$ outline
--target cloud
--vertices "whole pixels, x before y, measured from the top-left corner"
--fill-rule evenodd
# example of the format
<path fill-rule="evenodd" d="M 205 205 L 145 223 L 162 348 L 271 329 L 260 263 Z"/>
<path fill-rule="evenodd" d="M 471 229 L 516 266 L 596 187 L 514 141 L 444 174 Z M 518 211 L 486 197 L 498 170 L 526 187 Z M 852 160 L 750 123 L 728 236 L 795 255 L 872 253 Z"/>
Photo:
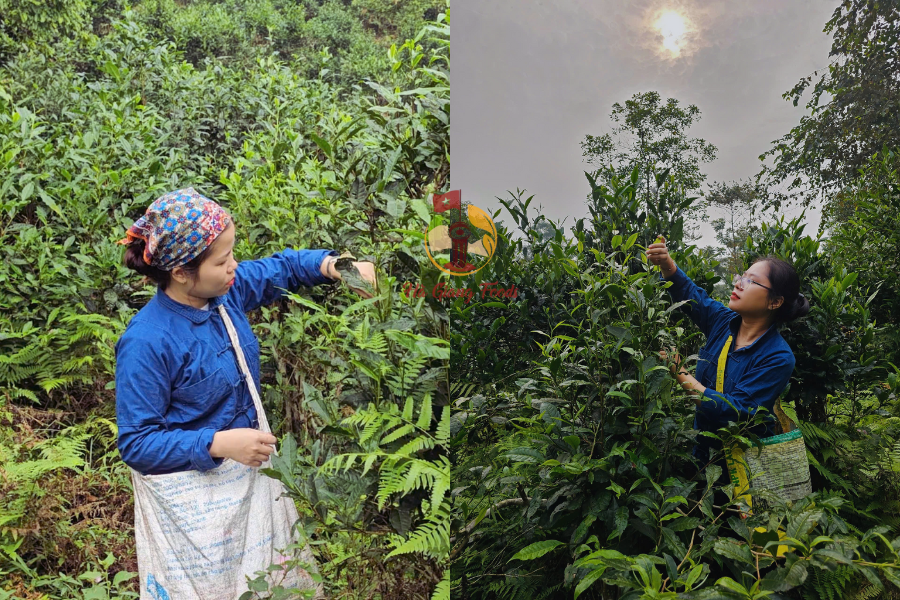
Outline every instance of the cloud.
<path fill-rule="evenodd" d="M 509 217 L 495 197 L 508 197 L 507 190 L 524 189 L 548 219 L 573 221 L 588 214 L 584 201 L 589 189 L 582 172 L 590 167 L 583 160 L 580 144 L 586 134 L 601 135 L 613 130 L 609 115 L 613 103 L 627 101 L 634 93 L 655 90 L 664 98 L 677 98 L 682 106 L 697 104 L 704 117 L 687 132 L 719 147 L 718 160 L 703 167 L 709 181 L 729 181 L 754 175 L 759 170 L 758 156 L 806 113 L 780 97 L 802 77 L 827 63 L 831 39 L 821 31 L 834 9 L 834 0 L 755 0 L 751 2 L 732 0 L 565 0 L 465 0 L 457 5 L 453 75 L 454 109 L 451 134 L 454 162 L 451 172 L 451 189 L 463 189 L 469 198 L 491 212 L 501 209 L 500 219 L 509 226 Z M 654 25 L 666 9 L 687 17 L 684 45 L 677 57 L 664 55 L 664 36 Z M 710 244 L 715 240 L 711 229 L 702 232 Z"/>

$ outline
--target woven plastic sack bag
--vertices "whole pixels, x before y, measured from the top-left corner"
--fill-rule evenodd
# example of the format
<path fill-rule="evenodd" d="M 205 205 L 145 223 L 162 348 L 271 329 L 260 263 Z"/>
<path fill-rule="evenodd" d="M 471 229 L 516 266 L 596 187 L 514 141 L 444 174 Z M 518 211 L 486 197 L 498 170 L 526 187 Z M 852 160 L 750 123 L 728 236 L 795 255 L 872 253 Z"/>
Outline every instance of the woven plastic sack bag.
<path fill-rule="evenodd" d="M 784 433 L 760 439 L 763 448 L 752 447 L 745 451 L 735 445 L 726 456 L 726 462 L 735 494 L 743 499 L 749 512 L 755 507 L 761 509 L 768 508 L 768 501 L 758 493 L 765 491 L 785 501 L 796 501 L 812 493 L 808 460 L 802 432 L 781 409 L 780 398 L 776 403 L 774 412 Z M 729 336 L 720 354 L 717 367 L 716 390 L 721 393 L 724 388 L 724 372 L 732 337 Z"/>
<path fill-rule="evenodd" d="M 796 501 L 809 495 L 812 491 L 806 449 L 801 430 L 796 428 L 791 431 L 759 440 L 763 445 L 761 450 L 752 447 L 745 451 L 738 448 L 733 448 L 729 468 L 738 494 L 749 489 L 750 494 L 749 508 L 768 509 L 768 502 L 757 493 L 764 490 L 773 493 L 783 501 Z M 745 484 L 749 478 L 749 488 Z"/>
<path fill-rule="evenodd" d="M 284 490 L 281 482 L 260 474 L 258 469 L 270 466 L 270 459 L 260 467 L 250 467 L 226 458 L 219 466 L 206 472 L 190 471 L 158 475 L 143 475 L 132 469 L 131 474 L 135 495 L 135 529 L 141 600 L 236 600 L 248 590 L 247 576 L 254 580 L 256 571 L 265 571 L 270 564 L 283 563 L 292 556 L 288 547 L 296 543 L 291 530 L 298 519 L 298 514 L 290 497 L 279 498 Z M 218 310 L 225 325 L 238 361 L 252 395 L 262 431 L 270 432 L 268 422 L 233 325 L 224 307 L 220 305 Z M 315 591 L 315 598 L 324 598 L 322 584 L 316 584 L 307 571 L 297 568 L 288 571 L 277 570 L 268 575 L 269 584 Z M 316 571 L 315 560 L 307 544 L 298 557 Z"/>

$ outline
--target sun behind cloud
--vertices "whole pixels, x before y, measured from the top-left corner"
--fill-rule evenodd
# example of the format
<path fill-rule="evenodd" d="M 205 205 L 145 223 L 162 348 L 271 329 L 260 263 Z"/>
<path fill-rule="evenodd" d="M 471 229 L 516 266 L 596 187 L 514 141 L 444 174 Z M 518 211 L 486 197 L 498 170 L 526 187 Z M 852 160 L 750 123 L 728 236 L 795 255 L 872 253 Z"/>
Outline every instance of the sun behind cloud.
<path fill-rule="evenodd" d="M 658 36 L 659 45 L 657 52 L 662 58 L 675 59 L 692 54 L 693 44 L 696 40 L 697 29 L 694 23 L 683 8 L 667 7 L 654 11 L 649 20 L 650 29 Z"/>
<path fill-rule="evenodd" d="M 663 13 L 656 22 L 656 28 L 663 37 L 663 47 L 677 56 L 681 51 L 680 45 L 683 41 L 687 28 L 684 17 L 678 13 L 670 10 Z"/>

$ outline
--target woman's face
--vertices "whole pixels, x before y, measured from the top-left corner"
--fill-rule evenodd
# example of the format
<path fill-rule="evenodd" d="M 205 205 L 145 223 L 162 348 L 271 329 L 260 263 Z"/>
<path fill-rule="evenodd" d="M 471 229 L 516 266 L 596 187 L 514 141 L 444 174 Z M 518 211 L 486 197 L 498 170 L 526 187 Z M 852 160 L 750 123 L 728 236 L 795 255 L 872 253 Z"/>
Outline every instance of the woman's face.
<path fill-rule="evenodd" d="M 235 228 L 231 222 L 210 246 L 207 258 L 202 262 L 194 280 L 187 278 L 184 283 L 179 286 L 183 288 L 183 292 L 192 297 L 206 299 L 216 297 L 227 293 L 233 283 L 238 264 L 233 255 L 233 249 L 235 241 Z M 175 269 L 173 273 L 173 285 L 176 281 Z"/>
<path fill-rule="evenodd" d="M 225 230 L 218 236 L 211 246 L 210 253 L 201 265 L 197 274 L 197 284 L 192 294 L 205 297 L 215 297 L 227 293 L 233 284 L 238 263 L 233 256 L 233 249 L 235 241 L 235 228 L 233 223 L 229 223 Z M 201 287 L 204 293 L 200 293 Z"/>
<path fill-rule="evenodd" d="M 743 316 L 767 316 L 784 301 L 780 296 L 773 302 L 769 302 L 769 289 L 772 285 L 768 277 L 769 270 L 767 261 L 762 261 L 754 264 L 743 274 L 744 281 L 738 281 L 733 288 L 728 307 Z M 756 283 L 751 283 L 746 280 L 748 279 Z"/>

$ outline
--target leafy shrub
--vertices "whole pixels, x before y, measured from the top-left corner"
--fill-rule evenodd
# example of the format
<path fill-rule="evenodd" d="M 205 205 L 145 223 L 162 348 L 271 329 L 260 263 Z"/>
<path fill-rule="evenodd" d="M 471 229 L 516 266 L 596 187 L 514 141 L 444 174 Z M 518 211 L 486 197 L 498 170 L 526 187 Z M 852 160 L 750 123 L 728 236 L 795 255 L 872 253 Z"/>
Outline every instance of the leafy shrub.
<path fill-rule="evenodd" d="M 880 290 L 871 305 L 872 318 L 885 328 L 880 338 L 885 342 L 881 350 L 896 364 L 900 364 L 900 329 L 897 324 L 900 313 L 900 300 L 895 292 L 900 286 L 900 265 L 895 251 L 900 233 L 900 172 L 897 167 L 900 159 L 896 150 L 885 149 L 869 160 L 857 181 L 839 194 L 823 215 L 823 221 L 831 230 L 832 235 L 828 241 L 829 251 L 837 266 L 859 274 L 859 285 L 864 289 Z"/>
<path fill-rule="evenodd" d="M 19 46 L 43 42 L 50 42 L 59 37 L 80 33 L 87 27 L 92 1 L 88 0 L 53 0 L 49 2 L 20 2 L 13 0 L 3 0 L 0 4 L 0 14 L 4 15 L 0 23 L 0 64 L 4 63 L 7 56 L 16 52 Z"/>
<path fill-rule="evenodd" d="M 656 271 L 640 258 L 646 222 L 628 226 L 642 207 L 627 202 L 635 177 L 592 196 L 592 217 L 604 222 L 577 225 L 569 237 L 557 225 L 529 221 L 521 192 L 505 205 L 525 235 L 512 242 L 500 223 L 501 241 L 483 281 L 508 280 L 521 287 L 519 301 L 466 304 L 458 299 L 451 308 L 452 342 L 465 350 L 451 368 L 475 374 L 473 385 L 458 385 L 450 427 L 454 469 L 451 575 L 454 591 L 462 598 L 769 598 L 891 589 L 900 583 L 900 531 L 891 515 L 895 484 L 893 424 L 875 416 L 870 400 L 826 429 L 799 419 L 809 446 L 811 464 L 844 484 L 830 490 L 818 480 L 814 495 L 790 505 L 779 503 L 741 520 L 732 485 L 720 485 L 721 468 L 714 464 L 690 466 L 690 447 L 698 433 L 692 429 L 693 405 L 678 388 L 657 350 L 672 346 L 693 365 L 703 336 L 679 314 Z M 854 308 L 860 301 L 851 291 L 852 277 L 817 278 L 818 245 L 782 222 L 763 227 L 764 237 L 747 243 L 754 252 L 806 250 L 811 301 L 828 314 Z M 850 360 L 871 348 L 866 324 L 844 351 L 848 361 L 837 365 L 830 385 L 848 385 L 857 374 L 871 391 L 877 369 L 851 371 Z M 734 423 L 708 435 L 747 447 L 755 443 L 746 423 Z M 704 275 L 712 266 L 696 256 L 693 267 L 686 259 L 690 249 L 679 250 L 680 240 L 673 238 L 676 262 Z M 885 383 L 882 410 L 896 414 L 896 376 Z M 848 433 L 859 422 L 873 431 Z"/>
<path fill-rule="evenodd" d="M 448 4 L 439 0 L 419 0 L 407 3 L 395 3 L 378 0 L 361 3 L 348 3 L 337 0 L 294 2 L 283 0 L 201 0 L 182 6 L 174 0 L 144 0 L 135 7 L 136 17 L 151 27 L 155 37 L 171 40 L 190 63 L 199 67 L 206 58 L 220 57 L 228 63 L 250 64 L 275 52 L 285 59 L 293 57 L 293 67 L 307 78 L 328 80 L 348 84 L 360 83 L 366 80 L 386 81 L 391 66 L 385 52 L 392 44 L 413 38 L 418 34 L 426 12 L 433 21 Z"/>
<path fill-rule="evenodd" d="M 428 221 L 427 195 L 445 188 L 449 174 L 449 27 L 443 16 L 404 43 L 368 46 L 380 61 L 357 66 L 370 85 L 347 87 L 340 66 L 333 77 L 303 79 L 307 65 L 278 58 L 264 35 L 288 32 L 303 5 L 262 1 L 220 5 L 247 11 L 220 12 L 218 36 L 231 36 L 229 51 L 257 44 L 254 56 L 217 60 L 214 35 L 189 63 L 183 41 L 162 38 L 152 19 L 171 10 L 187 32 L 203 6 L 144 2 L 109 25 L 107 34 L 76 37 L 17 51 L 0 71 L 0 237 L 6 269 L 0 275 L 0 415 L 1 486 L 9 492 L 0 503 L 2 594 L 98 598 L 133 593 L 135 571 L 128 472 L 114 447 L 115 434 L 95 424 L 112 420 L 114 343 L 130 318 L 157 290 L 125 270 L 117 240 L 153 199 L 171 188 L 193 185 L 224 205 L 236 218 L 238 259 L 258 258 L 287 247 L 333 247 L 378 264 L 382 293 L 365 302 L 338 286 L 303 290 L 250 316 L 263 350 L 262 383 L 267 411 L 285 438 L 286 462 L 309 470 L 274 469 L 292 484 L 331 594 L 346 597 L 425 597 L 446 592 L 442 561 L 448 550 L 447 381 L 446 315 L 437 303 L 407 303 L 398 291 L 403 282 L 429 277 L 419 232 Z M 112 494 L 118 516 L 92 515 L 90 505 Z M 398 432 L 390 419 L 403 419 L 410 408 L 415 428 Z M 352 418 L 380 420 L 383 430 L 375 434 Z M 42 519 L 67 524 L 55 529 L 38 527 Z M 354 279 L 344 260 L 338 266 L 349 283 Z M 303 487 L 313 472 L 313 494 Z M 58 410 L 66 417 L 51 427 Z M 29 423 L 28 435 L 14 433 Z"/>

